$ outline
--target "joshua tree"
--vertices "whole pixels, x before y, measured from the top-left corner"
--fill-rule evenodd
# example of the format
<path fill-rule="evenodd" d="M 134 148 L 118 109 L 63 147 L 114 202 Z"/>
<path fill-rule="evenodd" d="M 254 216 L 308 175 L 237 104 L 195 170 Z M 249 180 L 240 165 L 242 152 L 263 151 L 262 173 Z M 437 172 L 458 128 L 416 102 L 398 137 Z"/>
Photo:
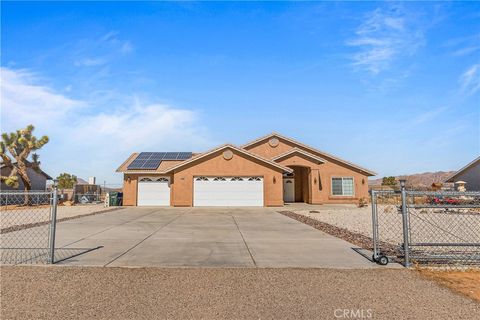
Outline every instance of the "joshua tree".
<path fill-rule="evenodd" d="M 34 125 L 29 125 L 25 128 L 12 133 L 4 133 L 1 135 L 2 139 L 0 142 L 0 156 L 4 165 L 12 168 L 12 170 L 8 176 L 1 176 L 1 181 L 14 188 L 19 188 L 19 183 L 18 178 L 20 177 L 23 183 L 25 191 L 31 190 L 31 181 L 27 174 L 27 167 L 30 166 L 35 170 L 39 170 L 40 161 L 38 161 L 39 156 L 33 152 L 31 164 L 29 163 L 28 158 L 31 152 L 39 149 L 46 144 L 49 140 L 48 136 L 43 136 L 39 139 L 32 135 L 34 129 Z M 7 155 L 7 150 L 11 154 Z M 27 197 L 25 201 L 29 201 Z"/>
<path fill-rule="evenodd" d="M 57 177 L 58 183 L 58 188 L 61 189 L 72 189 L 74 185 L 77 181 L 77 177 L 74 175 L 73 175 L 66 173 L 62 173 Z"/>

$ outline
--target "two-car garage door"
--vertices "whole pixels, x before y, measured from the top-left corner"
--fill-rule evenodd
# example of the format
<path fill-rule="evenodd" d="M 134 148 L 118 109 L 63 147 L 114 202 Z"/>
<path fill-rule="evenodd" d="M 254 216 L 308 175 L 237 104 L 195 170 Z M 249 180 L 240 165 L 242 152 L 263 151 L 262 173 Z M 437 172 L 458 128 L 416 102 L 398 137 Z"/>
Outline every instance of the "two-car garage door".
<path fill-rule="evenodd" d="M 263 179 L 262 177 L 202 177 L 194 177 L 194 197 L 193 206 L 263 206 L 264 202 Z"/>

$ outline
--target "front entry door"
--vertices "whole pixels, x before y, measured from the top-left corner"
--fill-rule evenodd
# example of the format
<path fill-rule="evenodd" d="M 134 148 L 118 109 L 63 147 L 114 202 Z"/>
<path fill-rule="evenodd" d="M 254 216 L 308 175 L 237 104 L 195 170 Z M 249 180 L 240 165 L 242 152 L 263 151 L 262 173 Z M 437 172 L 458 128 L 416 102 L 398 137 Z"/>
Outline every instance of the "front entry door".
<path fill-rule="evenodd" d="M 286 178 L 284 179 L 283 180 L 284 200 L 286 202 L 294 202 L 295 200 L 295 194 L 294 179 L 292 178 Z"/>

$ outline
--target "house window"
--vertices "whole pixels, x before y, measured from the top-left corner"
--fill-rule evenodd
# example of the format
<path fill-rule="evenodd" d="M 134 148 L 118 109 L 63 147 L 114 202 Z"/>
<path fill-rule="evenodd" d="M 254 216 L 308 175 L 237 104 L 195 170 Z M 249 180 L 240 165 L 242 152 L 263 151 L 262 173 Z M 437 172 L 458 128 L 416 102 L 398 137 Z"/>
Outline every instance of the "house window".
<path fill-rule="evenodd" d="M 353 178 L 349 177 L 347 178 L 332 178 L 332 195 L 345 196 L 353 196 L 354 194 L 354 187 Z"/>

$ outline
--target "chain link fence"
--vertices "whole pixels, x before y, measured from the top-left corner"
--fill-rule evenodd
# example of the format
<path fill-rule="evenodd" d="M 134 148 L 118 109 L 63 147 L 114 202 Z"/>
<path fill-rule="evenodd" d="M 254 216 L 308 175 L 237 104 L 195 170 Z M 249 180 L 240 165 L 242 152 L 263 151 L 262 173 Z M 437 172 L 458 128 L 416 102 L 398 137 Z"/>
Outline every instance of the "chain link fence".
<path fill-rule="evenodd" d="M 437 266 L 449 268 L 459 268 L 480 267 L 480 192 L 424 191 L 407 191 L 403 187 L 402 191 L 372 191 L 372 213 L 374 248 L 373 259 L 381 264 L 385 264 L 392 260 L 409 266 L 413 263 L 425 266 Z"/>
<path fill-rule="evenodd" d="M 0 260 L 2 264 L 41 264 L 53 262 L 56 206 L 57 201 L 56 196 L 56 189 L 52 192 L 0 192 L 0 223 L 1 227 L 0 236 Z"/>

